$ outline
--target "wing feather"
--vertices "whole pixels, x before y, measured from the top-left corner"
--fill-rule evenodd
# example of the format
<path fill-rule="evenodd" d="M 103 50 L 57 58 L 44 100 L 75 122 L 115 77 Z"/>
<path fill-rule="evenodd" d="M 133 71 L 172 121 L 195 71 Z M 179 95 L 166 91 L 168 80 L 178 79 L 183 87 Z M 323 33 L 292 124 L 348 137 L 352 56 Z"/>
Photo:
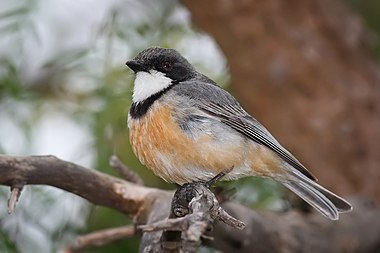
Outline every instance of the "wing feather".
<path fill-rule="evenodd" d="M 203 75 L 195 76 L 193 80 L 182 82 L 174 86 L 171 92 L 176 92 L 176 93 L 189 98 L 193 101 L 193 105 L 211 116 L 216 118 L 223 123 L 250 139 L 273 150 L 280 157 L 292 167 L 309 178 L 316 181 L 316 178 L 292 155 L 270 134 L 268 130 L 242 108 L 233 96 Z"/>
<path fill-rule="evenodd" d="M 286 162 L 312 180 L 317 180 L 294 156 L 288 151 L 267 131 L 265 127 L 260 124 L 257 120 L 252 117 L 245 111 L 241 108 L 239 104 L 234 104 L 220 105 L 212 102 L 208 104 L 199 105 L 200 109 L 214 116 L 218 117 L 221 122 L 229 126 L 240 133 L 254 141 L 269 148 L 279 155 Z"/>

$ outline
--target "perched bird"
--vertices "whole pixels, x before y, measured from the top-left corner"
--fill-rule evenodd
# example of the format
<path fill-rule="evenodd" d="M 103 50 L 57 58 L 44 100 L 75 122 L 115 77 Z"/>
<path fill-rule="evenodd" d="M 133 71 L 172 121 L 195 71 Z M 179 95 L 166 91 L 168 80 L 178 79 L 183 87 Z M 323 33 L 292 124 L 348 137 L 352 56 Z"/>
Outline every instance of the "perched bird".
<path fill-rule="evenodd" d="M 346 212 L 351 210 L 352 206 L 345 200 L 316 183 L 316 178 L 288 151 L 269 133 L 267 129 L 241 107 L 234 97 L 206 76 L 196 71 L 192 65 L 175 50 L 157 47 L 151 47 L 140 52 L 134 59 L 127 62 L 127 66 L 134 71 L 135 75 L 132 103 L 128 117 L 128 126 L 130 130 L 130 141 L 134 152 L 141 162 L 151 169 L 157 175 L 169 182 L 173 182 L 181 185 L 188 182 L 208 181 L 220 173 L 227 172 L 223 179 L 232 180 L 249 176 L 260 176 L 278 181 L 291 190 L 324 215 L 333 220 L 338 220 L 340 212 Z"/>

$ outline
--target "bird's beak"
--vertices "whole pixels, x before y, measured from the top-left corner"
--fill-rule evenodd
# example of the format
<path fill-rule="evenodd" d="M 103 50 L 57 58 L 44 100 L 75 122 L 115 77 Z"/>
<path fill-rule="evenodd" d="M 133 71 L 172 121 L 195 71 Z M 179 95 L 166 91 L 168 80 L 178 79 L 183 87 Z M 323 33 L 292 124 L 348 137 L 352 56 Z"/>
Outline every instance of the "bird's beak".
<path fill-rule="evenodd" d="M 128 67 L 136 73 L 142 71 L 147 71 L 147 67 L 142 64 L 139 62 L 135 60 L 129 60 L 131 61 L 127 61 L 126 64 Z"/>

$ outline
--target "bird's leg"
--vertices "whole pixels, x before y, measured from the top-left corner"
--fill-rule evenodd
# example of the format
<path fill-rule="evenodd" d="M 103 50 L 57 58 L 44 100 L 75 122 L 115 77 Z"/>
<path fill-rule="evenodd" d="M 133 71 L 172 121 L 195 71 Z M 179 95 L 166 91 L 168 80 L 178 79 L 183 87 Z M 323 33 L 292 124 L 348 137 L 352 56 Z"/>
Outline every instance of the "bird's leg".
<path fill-rule="evenodd" d="M 232 165 L 232 167 L 226 170 L 221 172 L 208 181 L 205 182 L 205 186 L 208 188 L 209 188 L 214 184 L 221 179 L 226 175 L 232 171 L 234 167 Z"/>

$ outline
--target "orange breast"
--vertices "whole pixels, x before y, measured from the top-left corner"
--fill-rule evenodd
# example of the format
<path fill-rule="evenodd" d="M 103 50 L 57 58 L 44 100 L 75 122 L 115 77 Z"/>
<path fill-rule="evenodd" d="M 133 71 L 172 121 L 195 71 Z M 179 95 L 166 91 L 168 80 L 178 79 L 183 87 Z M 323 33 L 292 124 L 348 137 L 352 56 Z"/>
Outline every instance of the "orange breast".
<path fill-rule="evenodd" d="M 129 123 L 130 131 L 130 139 L 133 150 L 141 162 L 149 167 L 153 172 L 167 181 L 175 182 L 179 184 L 192 181 L 207 180 L 215 175 L 232 167 L 239 167 L 244 161 L 246 154 L 246 143 L 242 138 L 232 143 L 227 143 L 222 141 L 210 131 L 197 135 L 197 137 L 191 137 L 182 130 L 174 120 L 171 107 L 168 105 L 162 106 L 156 102 L 150 109 L 146 115 L 139 119 L 130 119 Z"/>

